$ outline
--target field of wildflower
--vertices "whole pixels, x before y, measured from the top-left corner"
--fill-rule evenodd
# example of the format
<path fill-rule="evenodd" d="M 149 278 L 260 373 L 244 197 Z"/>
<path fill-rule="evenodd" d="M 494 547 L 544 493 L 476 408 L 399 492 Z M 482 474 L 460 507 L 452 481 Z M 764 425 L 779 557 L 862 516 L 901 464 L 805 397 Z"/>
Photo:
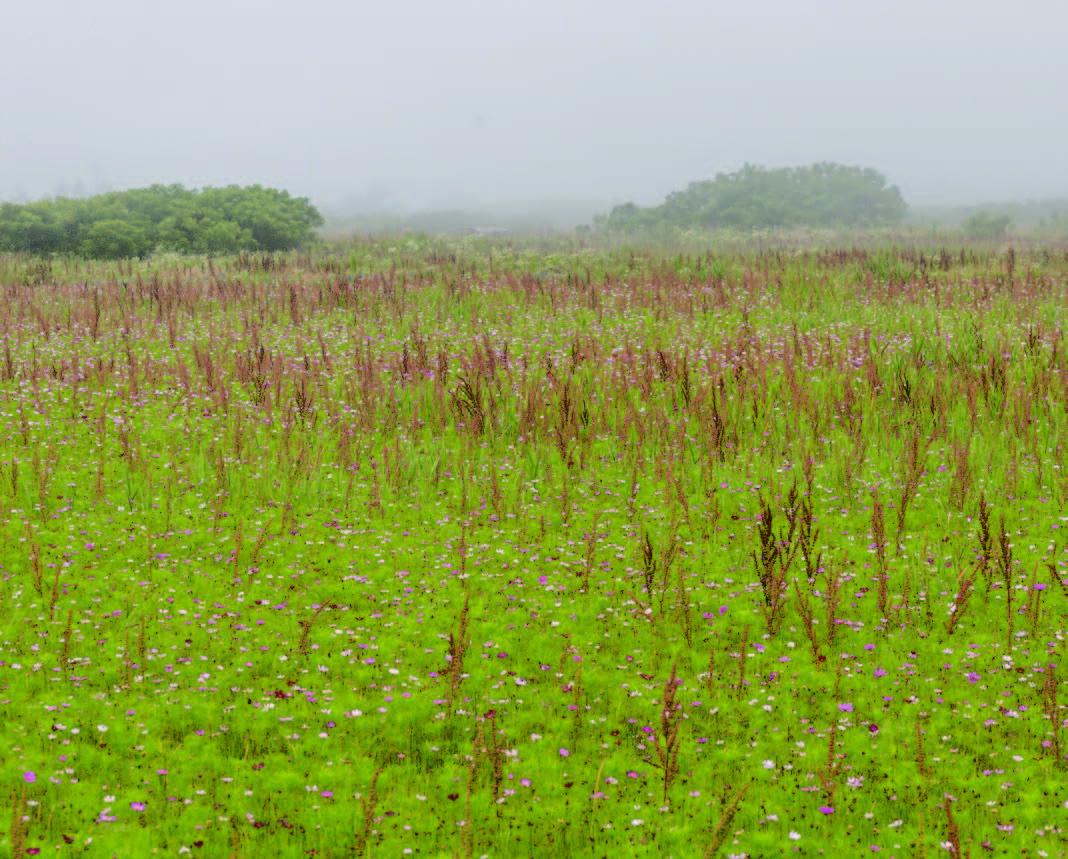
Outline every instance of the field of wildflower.
<path fill-rule="evenodd" d="M 0 757 L 6 809 L 0 820 L 4 856 L 673 856 L 1065 856 L 1068 798 L 1064 648 L 1068 578 L 1068 252 L 1062 248 L 743 249 L 679 253 L 554 243 L 398 238 L 330 246 L 302 255 L 151 259 L 120 264 L 0 257 Z"/>

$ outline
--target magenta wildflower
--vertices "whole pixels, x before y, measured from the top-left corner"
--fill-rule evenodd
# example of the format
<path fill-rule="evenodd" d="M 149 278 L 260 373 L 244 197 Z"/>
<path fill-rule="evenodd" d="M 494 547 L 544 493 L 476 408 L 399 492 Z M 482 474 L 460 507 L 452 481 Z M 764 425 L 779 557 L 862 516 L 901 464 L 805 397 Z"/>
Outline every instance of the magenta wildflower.
<path fill-rule="evenodd" d="M 133 811 L 138 812 L 143 812 L 147 806 L 144 802 L 134 801 L 130 803 L 130 807 Z"/>
<path fill-rule="evenodd" d="M 818 810 L 824 815 L 828 815 L 833 814 L 835 810 L 833 806 L 821 805 Z"/>
<path fill-rule="evenodd" d="M 561 747 L 558 751 L 560 756 L 564 758 L 568 757 L 570 755 L 570 751 L 566 748 Z"/>
<path fill-rule="evenodd" d="M 26 771 L 23 775 L 24 781 L 28 783 L 34 783 L 36 780 L 36 773 L 32 771 Z"/>
<path fill-rule="evenodd" d="M 839 711 L 844 712 L 853 712 L 854 708 L 853 704 L 849 702 L 843 702 L 838 705 Z"/>

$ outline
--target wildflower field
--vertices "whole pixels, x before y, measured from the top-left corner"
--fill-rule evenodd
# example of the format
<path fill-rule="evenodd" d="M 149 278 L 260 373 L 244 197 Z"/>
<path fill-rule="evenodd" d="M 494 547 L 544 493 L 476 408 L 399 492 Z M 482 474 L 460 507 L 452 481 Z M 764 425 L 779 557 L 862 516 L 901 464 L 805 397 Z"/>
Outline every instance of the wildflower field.
<path fill-rule="evenodd" d="M 402 238 L 333 246 L 302 255 L 154 259 L 114 263 L 0 257 L 0 763 L 7 810 L 0 818 L 4 855 L 23 856 L 900 856 L 1064 856 L 1068 811 L 1068 672 L 1063 663 L 1068 580 L 1068 253 L 1064 248 L 645 251 L 546 243 Z"/>

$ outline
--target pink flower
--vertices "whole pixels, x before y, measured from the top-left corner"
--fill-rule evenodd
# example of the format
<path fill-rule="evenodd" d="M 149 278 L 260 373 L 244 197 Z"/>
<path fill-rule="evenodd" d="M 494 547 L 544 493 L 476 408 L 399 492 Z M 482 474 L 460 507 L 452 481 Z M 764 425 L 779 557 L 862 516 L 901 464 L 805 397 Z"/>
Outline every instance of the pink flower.
<path fill-rule="evenodd" d="M 835 810 L 833 806 L 823 805 L 818 808 L 821 814 L 828 815 L 833 814 Z"/>
<path fill-rule="evenodd" d="M 35 772 L 31 771 L 26 771 L 23 775 L 24 781 L 28 783 L 34 783 L 37 779 Z"/>
<path fill-rule="evenodd" d="M 566 758 L 570 756 L 570 751 L 566 748 L 561 748 L 558 750 L 560 757 Z"/>
<path fill-rule="evenodd" d="M 854 708 L 853 704 L 849 702 L 843 702 L 838 705 L 839 711 L 844 712 L 853 712 Z"/>
<path fill-rule="evenodd" d="M 130 803 L 130 808 L 137 812 L 143 812 L 146 807 L 146 803 L 142 802 L 135 801 Z"/>

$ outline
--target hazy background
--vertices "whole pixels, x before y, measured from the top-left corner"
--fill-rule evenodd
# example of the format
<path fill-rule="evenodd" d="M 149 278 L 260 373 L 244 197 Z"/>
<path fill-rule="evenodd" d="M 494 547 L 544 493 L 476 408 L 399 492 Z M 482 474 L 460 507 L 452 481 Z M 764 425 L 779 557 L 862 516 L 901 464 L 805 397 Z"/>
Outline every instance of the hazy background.
<path fill-rule="evenodd" d="M 829 160 L 877 167 L 916 205 L 1068 195 L 1068 4 L 1060 0 L 784 0 L 653 2 L 419 0 L 269 2 L 102 0 L 75 2 L 0 0 L 0 200 L 87 193 L 165 181 L 191 185 L 262 182 L 309 196 L 327 211 L 413 210 L 450 207 L 557 208 L 591 212 L 627 199 L 650 204 L 680 185 L 752 162 L 774 166 Z"/>

